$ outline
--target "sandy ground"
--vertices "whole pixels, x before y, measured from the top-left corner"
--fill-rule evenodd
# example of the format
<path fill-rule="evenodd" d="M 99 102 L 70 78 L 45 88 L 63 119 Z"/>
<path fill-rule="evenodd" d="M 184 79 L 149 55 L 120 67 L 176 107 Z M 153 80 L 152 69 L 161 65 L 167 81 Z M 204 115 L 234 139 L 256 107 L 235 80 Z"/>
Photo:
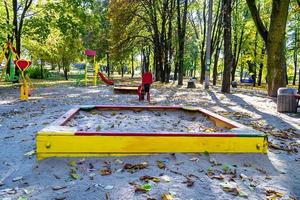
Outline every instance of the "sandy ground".
<path fill-rule="evenodd" d="M 213 122 L 206 117 L 197 112 L 179 111 L 146 111 L 148 110 L 140 111 L 123 110 L 121 111 L 105 111 L 93 110 L 88 112 L 84 111 L 81 111 L 72 118 L 65 126 L 72 127 L 79 131 L 101 132 L 105 131 L 114 132 L 182 132 L 190 133 L 203 132 L 223 132 L 227 129 L 215 126 Z"/>
<path fill-rule="evenodd" d="M 138 102 L 136 95 L 115 95 L 111 86 L 84 87 L 58 86 L 37 89 L 29 102 L 19 102 L 17 89 L 0 89 L 0 199 L 70 199 L 74 200 L 87 199 L 110 199 L 114 200 L 141 199 L 162 199 L 162 194 L 170 194 L 176 199 L 254 199 L 276 198 L 281 199 L 300 199 L 300 157 L 299 153 L 300 139 L 300 114 L 282 114 L 276 112 L 276 99 L 269 98 L 262 92 L 257 92 L 237 89 L 230 94 L 221 94 L 217 88 L 207 91 L 203 91 L 198 84 L 196 89 L 178 88 L 174 86 L 158 86 L 152 89 L 152 105 L 173 105 L 200 106 L 269 134 L 270 147 L 267 155 L 239 154 L 168 154 L 148 156 L 130 157 L 78 158 L 52 158 L 37 162 L 34 155 L 30 155 L 35 148 L 35 135 L 37 131 L 43 128 L 74 106 L 88 104 L 110 104 L 147 105 L 147 102 Z M 150 191 L 145 193 L 137 191 L 143 185 L 151 187 Z M 134 168 L 128 169 L 128 164 L 140 164 Z M 153 177 L 146 185 L 145 175 Z"/>

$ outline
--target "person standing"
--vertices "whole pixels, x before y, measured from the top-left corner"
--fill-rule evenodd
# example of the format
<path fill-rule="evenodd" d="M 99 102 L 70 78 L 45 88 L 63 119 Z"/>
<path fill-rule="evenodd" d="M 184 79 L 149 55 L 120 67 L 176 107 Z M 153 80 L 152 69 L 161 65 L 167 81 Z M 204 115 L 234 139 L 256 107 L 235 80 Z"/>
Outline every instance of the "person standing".
<path fill-rule="evenodd" d="M 147 72 L 145 72 L 142 76 L 142 87 L 144 90 L 144 94 L 148 95 L 147 96 L 147 101 L 150 102 L 150 87 L 153 82 L 153 77 L 151 71 Z"/>

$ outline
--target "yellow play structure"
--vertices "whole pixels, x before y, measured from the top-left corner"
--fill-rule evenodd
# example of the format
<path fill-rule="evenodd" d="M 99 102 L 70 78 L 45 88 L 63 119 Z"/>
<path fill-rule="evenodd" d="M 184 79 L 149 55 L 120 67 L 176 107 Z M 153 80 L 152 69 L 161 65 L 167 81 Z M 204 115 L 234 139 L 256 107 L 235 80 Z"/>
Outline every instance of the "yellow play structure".
<path fill-rule="evenodd" d="M 12 44 L 12 43 L 8 42 L 3 46 L 2 51 L 0 55 L 0 67 L 3 62 L 4 66 L 0 68 L 1 72 L 0 81 L 4 80 L 7 81 L 14 82 L 18 81 L 21 83 L 20 92 L 20 99 L 23 100 L 28 100 L 29 94 L 31 90 L 29 89 L 32 88 L 32 83 L 29 77 L 30 76 L 25 75 L 25 70 L 31 65 L 31 61 L 20 59 L 15 49 Z M 16 75 L 15 70 L 15 66 L 17 66 L 21 73 L 21 77 L 17 76 Z"/>
<path fill-rule="evenodd" d="M 93 85 L 96 86 L 97 84 L 98 71 L 99 71 L 98 65 L 96 61 L 96 51 L 92 50 L 87 50 L 86 49 L 85 54 L 88 57 L 92 57 L 93 59 L 93 63 L 92 68 L 90 67 L 88 62 L 86 62 L 85 67 L 85 76 L 84 74 L 85 83 L 86 87 L 88 84 L 89 78 L 93 78 Z"/>

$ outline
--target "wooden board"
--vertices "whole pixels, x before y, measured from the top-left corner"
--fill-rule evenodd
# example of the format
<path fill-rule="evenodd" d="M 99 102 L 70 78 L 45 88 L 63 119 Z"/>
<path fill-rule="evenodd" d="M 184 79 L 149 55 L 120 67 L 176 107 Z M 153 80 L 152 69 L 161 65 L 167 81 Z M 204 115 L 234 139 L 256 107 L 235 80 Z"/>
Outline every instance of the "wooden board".
<path fill-rule="evenodd" d="M 114 89 L 114 93 L 127 94 L 136 94 L 137 96 L 138 92 L 138 86 L 115 86 Z"/>
<path fill-rule="evenodd" d="M 53 156 L 58 157 L 98 156 L 109 155 L 129 155 L 167 153 L 197 153 L 201 152 L 218 153 L 267 153 L 267 142 L 266 137 L 227 137 L 221 136 L 209 137 L 205 136 L 201 137 L 179 136 L 175 137 L 171 135 L 169 136 L 155 136 L 151 135 L 147 136 L 96 136 L 98 135 L 91 136 L 75 135 L 71 133 L 62 135 L 56 134 L 41 134 L 43 133 L 37 135 L 37 159 L 39 160 Z"/>
<path fill-rule="evenodd" d="M 101 105 L 95 106 L 91 105 L 72 109 L 54 122 L 49 126 L 37 133 L 36 144 L 37 159 L 39 160 L 50 157 L 73 157 L 102 156 L 139 155 L 163 153 L 197 153 L 201 152 L 218 153 L 267 153 L 267 135 L 253 130 L 243 125 L 201 108 L 174 106 L 133 106 L 111 105 Z M 80 110 L 88 111 L 93 109 L 104 110 L 159 110 L 163 111 L 172 110 L 183 110 L 189 112 L 197 112 L 207 117 L 214 122 L 216 126 L 225 127 L 234 130 L 238 130 L 238 132 L 218 133 L 181 133 L 177 132 L 167 133 L 147 133 L 136 131 L 138 132 L 81 132 L 70 127 L 64 126 L 68 120 L 72 119 Z"/>

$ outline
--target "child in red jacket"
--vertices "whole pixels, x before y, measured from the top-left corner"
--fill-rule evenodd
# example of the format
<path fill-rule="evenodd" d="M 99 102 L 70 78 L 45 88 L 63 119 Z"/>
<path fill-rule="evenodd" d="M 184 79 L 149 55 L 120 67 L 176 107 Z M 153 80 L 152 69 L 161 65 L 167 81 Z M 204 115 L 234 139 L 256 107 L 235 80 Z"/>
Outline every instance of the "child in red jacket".
<path fill-rule="evenodd" d="M 142 76 L 142 86 L 144 89 L 144 94 L 147 94 L 147 99 L 149 103 L 150 101 L 150 85 L 153 83 L 153 79 L 151 71 L 149 72 L 145 72 Z"/>

